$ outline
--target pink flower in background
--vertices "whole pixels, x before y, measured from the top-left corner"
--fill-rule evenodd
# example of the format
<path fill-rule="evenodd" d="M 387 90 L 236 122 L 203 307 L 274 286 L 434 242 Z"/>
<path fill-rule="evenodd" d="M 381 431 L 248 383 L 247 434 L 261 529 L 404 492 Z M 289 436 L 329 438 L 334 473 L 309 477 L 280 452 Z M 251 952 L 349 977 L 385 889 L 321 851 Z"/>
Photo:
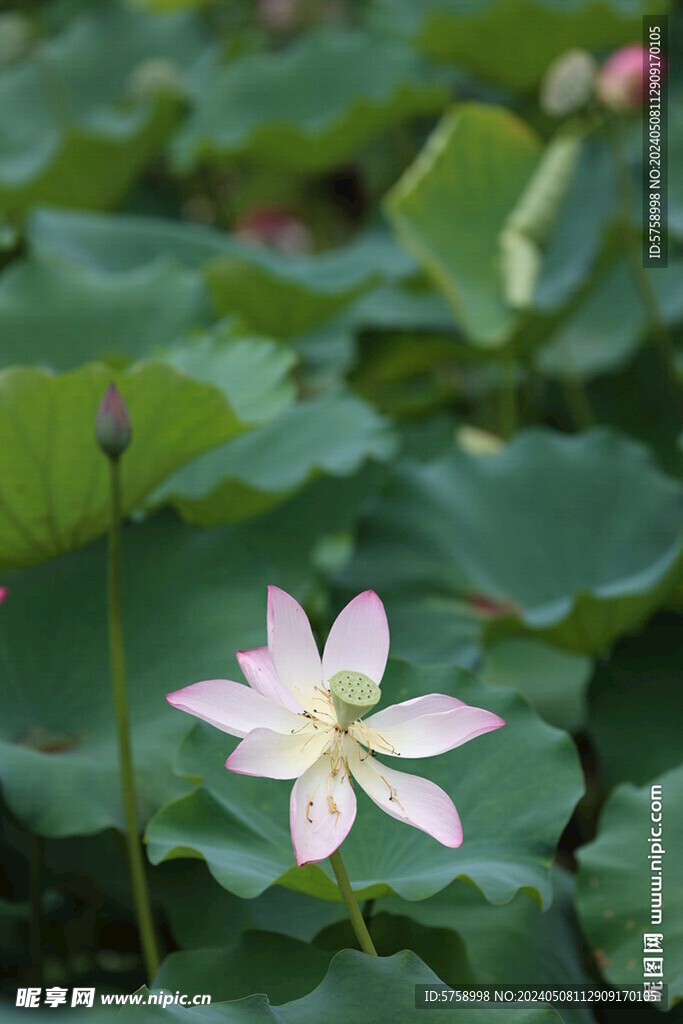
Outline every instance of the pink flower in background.
<path fill-rule="evenodd" d="M 8 588 L 0 586 L 0 604 L 5 600 L 8 595 L 9 591 Z"/>
<path fill-rule="evenodd" d="M 293 255 L 308 253 L 312 250 L 313 238 L 308 228 L 300 219 L 285 209 L 277 206 L 261 206 L 253 209 L 240 217 L 233 228 L 236 236 L 249 243 L 266 246 L 286 254 Z"/>
<path fill-rule="evenodd" d="M 332 626 L 321 660 L 306 613 L 292 597 L 275 586 L 268 589 L 268 646 L 236 654 L 249 686 L 223 679 L 195 683 L 167 696 L 171 704 L 242 740 L 225 764 L 236 773 L 280 779 L 296 779 L 290 802 L 291 834 L 298 865 L 325 859 L 338 848 L 350 830 L 357 812 L 352 777 L 379 807 L 394 818 L 421 829 L 449 848 L 462 845 L 462 828 L 452 799 L 432 781 L 386 766 L 374 754 L 399 758 L 420 758 L 440 754 L 506 724 L 499 716 L 443 694 L 431 694 L 402 702 L 362 718 L 377 703 L 389 650 L 389 630 L 383 604 L 372 590 L 360 594 L 344 608 Z"/>
<path fill-rule="evenodd" d="M 608 58 L 599 70 L 596 83 L 597 96 L 604 106 L 616 111 L 625 112 L 641 109 L 644 95 L 644 61 L 648 54 L 641 44 L 631 44 L 616 51 Z"/>

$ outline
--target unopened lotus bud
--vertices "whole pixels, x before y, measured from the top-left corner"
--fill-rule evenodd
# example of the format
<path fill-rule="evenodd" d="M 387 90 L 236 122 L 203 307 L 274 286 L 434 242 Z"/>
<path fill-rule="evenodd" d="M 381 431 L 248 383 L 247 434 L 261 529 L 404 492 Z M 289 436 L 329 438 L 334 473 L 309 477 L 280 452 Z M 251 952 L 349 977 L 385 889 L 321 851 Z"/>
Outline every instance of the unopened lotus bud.
<path fill-rule="evenodd" d="M 554 117 L 564 117 L 584 107 L 590 100 L 594 92 L 597 69 L 597 63 L 591 54 L 582 49 L 571 49 L 559 55 L 548 68 L 540 88 L 540 106 L 545 113 Z"/>
<path fill-rule="evenodd" d="M 186 86 L 181 69 L 172 61 L 162 58 L 150 58 L 139 63 L 131 72 L 128 82 L 128 92 L 133 99 L 139 102 L 150 102 L 162 97 L 168 97 L 182 99 L 186 93 Z"/>
<path fill-rule="evenodd" d="M 379 686 L 367 676 L 362 673 L 343 670 L 337 673 L 329 680 L 329 684 L 338 725 L 342 729 L 346 729 L 374 707 L 379 701 L 381 694 Z"/>
<path fill-rule="evenodd" d="M 640 44 L 632 44 L 615 51 L 603 64 L 598 74 L 596 84 L 596 94 L 601 103 L 606 107 L 617 112 L 625 113 L 638 110 L 642 107 L 645 85 L 644 62 L 648 54 Z"/>
<path fill-rule="evenodd" d="M 130 443 L 132 432 L 131 424 L 127 408 L 115 384 L 111 382 L 100 404 L 95 420 L 95 435 L 97 442 L 102 450 L 109 458 L 116 459 L 124 452 Z"/>
<path fill-rule="evenodd" d="M 9 592 L 8 588 L 0 586 L 0 605 L 7 597 Z"/>
<path fill-rule="evenodd" d="M 33 38 L 33 30 L 31 22 L 22 14 L 18 12 L 5 12 L 0 15 L 0 67 L 9 64 L 26 55 L 30 50 Z"/>

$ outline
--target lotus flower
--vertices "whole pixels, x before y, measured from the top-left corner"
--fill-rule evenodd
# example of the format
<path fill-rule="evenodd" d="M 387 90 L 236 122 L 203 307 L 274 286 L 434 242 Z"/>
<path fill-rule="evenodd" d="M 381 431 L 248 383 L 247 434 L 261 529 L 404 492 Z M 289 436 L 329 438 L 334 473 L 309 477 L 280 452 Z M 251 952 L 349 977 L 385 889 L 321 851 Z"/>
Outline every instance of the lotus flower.
<path fill-rule="evenodd" d="M 388 767 L 377 756 L 406 759 L 438 755 L 505 724 L 499 716 L 444 694 L 431 694 L 404 701 L 362 718 L 377 703 L 389 650 L 389 630 L 383 603 L 373 591 L 362 592 L 343 609 L 332 626 L 321 660 L 306 613 L 290 595 L 276 587 L 268 588 L 268 647 L 237 652 L 237 659 L 249 685 L 221 679 L 198 682 L 166 696 L 171 704 L 242 740 L 225 763 L 228 769 L 241 774 L 279 779 L 296 779 L 290 802 L 291 835 L 298 865 L 325 859 L 341 846 L 357 815 L 353 778 L 376 805 L 393 817 L 426 832 L 447 847 L 457 848 L 463 842 L 459 815 L 450 797 L 432 781 Z"/>
<path fill-rule="evenodd" d="M 9 592 L 8 588 L 1 586 L 0 587 L 0 604 L 5 600 Z"/>

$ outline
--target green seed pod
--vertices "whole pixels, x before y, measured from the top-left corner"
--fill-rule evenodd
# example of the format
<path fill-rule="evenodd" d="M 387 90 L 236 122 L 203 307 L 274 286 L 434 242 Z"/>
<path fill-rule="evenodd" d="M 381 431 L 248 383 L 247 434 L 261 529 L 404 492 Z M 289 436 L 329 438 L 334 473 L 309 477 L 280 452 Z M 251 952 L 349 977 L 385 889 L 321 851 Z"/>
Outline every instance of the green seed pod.
<path fill-rule="evenodd" d="M 344 670 L 335 674 L 329 681 L 330 689 L 337 718 L 338 725 L 343 729 L 347 729 L 352 723 L 360 718 L 374 707 L 380 699 L 381 693 L 380 688 L 367 676 L 361 673 Z"/>

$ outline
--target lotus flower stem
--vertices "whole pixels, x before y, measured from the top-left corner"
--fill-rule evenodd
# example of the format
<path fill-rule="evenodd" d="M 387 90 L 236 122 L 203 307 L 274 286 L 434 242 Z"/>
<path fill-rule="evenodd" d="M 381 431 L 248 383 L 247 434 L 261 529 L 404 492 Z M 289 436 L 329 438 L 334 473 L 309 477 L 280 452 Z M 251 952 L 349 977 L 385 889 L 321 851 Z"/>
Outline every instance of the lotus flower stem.
<path fill-rule="evenodd" d="M 135 786 L 129 729 L 121 607 L 121 494 L 119 460 L 117 456 L 108 458 L 110 470 L 110 523 L 108 561 L 108 612 L 111 672 L 117 731 L 120 774 L 124 813 L 127 853 L 140 939 L 148 978 L 151 982 L 159 967 L 160 961 L 154 927 L 146 875 L 138 828 Z"/>
<path fill-rule="evenodd" d="M 378 956 L 359 906 L 353 893 L 350 882 L 339 848 L 330 855 L 329 859 L 335 874 L 340 894 L 347 910 L 352 926 L 362 951 L 373 956 Z"/>

